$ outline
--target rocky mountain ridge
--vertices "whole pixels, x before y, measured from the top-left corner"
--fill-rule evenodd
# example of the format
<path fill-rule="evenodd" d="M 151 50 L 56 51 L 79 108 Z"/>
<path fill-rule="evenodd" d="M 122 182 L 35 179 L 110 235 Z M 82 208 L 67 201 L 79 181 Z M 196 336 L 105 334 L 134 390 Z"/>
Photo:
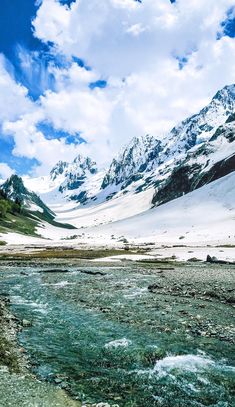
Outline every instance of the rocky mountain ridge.
<path fill-rule="evenodd" d="M 26 180 L 30 189 L 38 193 L 43 201 L 50 206 L 51 202 L 73 202 L 74 207 L 79 205 L 92 206 L 130 194 L 137 194 L 151 187 L 155 191 L 153 194 L 152 205 L 159 205 L 174 199 L 218 178 L 225 175 L 234 170 L 234 161 L 235 143 L 234 136 L 235 122 L 234 118 L 235 106 L 235 85 L 230 85 L 217 92 L 209 104 L 198 113 L 183 121 L 172 129 L 167 135 L 159 139 L 151 135 L 133 138 L 112 161 L 108 169 L 104 172 L 97 169 L 96 163 L 89 158 L 79 155 L 70 163 L 60 160 L 51 171 L 49 177 L 44 177 L 40 180 Z"/>

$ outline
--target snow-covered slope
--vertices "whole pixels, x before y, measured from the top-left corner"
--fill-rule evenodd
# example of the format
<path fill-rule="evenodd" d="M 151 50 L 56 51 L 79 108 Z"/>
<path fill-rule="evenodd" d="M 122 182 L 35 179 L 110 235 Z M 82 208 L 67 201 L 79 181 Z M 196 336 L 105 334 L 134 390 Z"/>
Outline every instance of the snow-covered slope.
<path fill-rule="evenodd" d="M 235 258 L 234 250 L 232 245 L 235 245 L 235 171 L 226 176 L 172 201 L 152 209 L 148 209 L 149 201 L 148 191 L 135 195 L 129 196 L 128 200 L 116 199 L 114 205 L 110 200 L 108 209 L 101 205 L 95 213 L 95 207 L 85 208 L 76 214 L 72 220 L 72 211 L 67 213 L 70 218 L 63 218 L 62 213 L 60 220 L 74 222 L 80 228 L 76 230 L 68 230 L 56 227 L 48 224 L 38 228 L 38 233 L 44 237 L 51 240 L 51 244 L 66 244 L 66 237 L 69 245 L 108 246 L 123 245 L 123 241 L 136 244 L 147 243 L 153 243 L 158 246 L 165 245 L 193 246 L 220 245 L 231 245 L 230 258 Z M 101 216 L 105 217 L 106 213 L 111 220 L 118 220 L 101 225 L 100 221 L 92 223 L 90 219 Z M 11 243 L 19 241 L 19 237 L 15 234 L 4 235 L 4 240 Z M 28 237 L 23 240 L 27 243 L 39 243 L 46 244 L 46 241 L 36 238 Z M 136 214 L 132 212 L 138 198 L 138 204 L 142 209 L 142 213 Z M 187 252 L 187 246 L 183 251 L 187 258 L 195 256 Z M 125 210 L 120 221 L 120 213 Z M 218 253 L 221 258 L 224 253 Z M 209 246 L 206 250 L 211 253 Z M 206 258 L 204 253 L 202 258 Z"/>
<path fill-rule="evenodd" d="M 140 214 L 106 225 L 101 225 L 94 228 L 90 228 L 86 230 L 86 234 L 90 235 L 90 239 L 97 240 L 101 242 L 109 241 L 112 235 L 118 240 L 122 235 L 131 242 L 153 242 L 157 244 L 190 244 L 197 244 L 202 245 L 206 243 L 217 244 L 235 244 L 235 174 L 234 172 L 188 194 L 156 208 L 150 209 Z"/>
<path fill-rule="evenodd" d="M 230 173 L 235 170 L 235 118 L 233 115 L 228 118 L 227 122 L 218 128 L 209 140 L 193 147 L 182 157 L 175 161 L 174 166 L 167 171 L 167 175 L 157 187 L 153 200 L 153 204 L 160 205 L 185 194 Z"/>
<path fill-rule="evenodd" d="M 154 191 L 153 189 L 149 189 L 139 194 L 129 194 L 125 195 L 117 194 L 113 199 L 93 205 L 82 206 L 75 209 L 68 206 L 65 208 L 57 209 L 57 221 L 63 223 L 68 223 L 80 228 L 84 228 L 104 224 L 109 224 L 118 220 L 128 218 L 132 216 L 147 211 L 151 207 L 151 203 Z"/>

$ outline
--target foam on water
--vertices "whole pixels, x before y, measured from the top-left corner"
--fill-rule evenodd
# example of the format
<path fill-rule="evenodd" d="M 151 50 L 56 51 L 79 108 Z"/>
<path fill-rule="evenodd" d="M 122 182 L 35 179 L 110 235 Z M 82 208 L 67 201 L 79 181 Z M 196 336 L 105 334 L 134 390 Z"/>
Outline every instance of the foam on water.
<path fill-rule="evenodd" d="M 148 290 L 147 288 L 138 288 L 136 289 L 130 293 L 129 294 L 125 294 L 124 297 L 127 298 L 131 299 L 136 297 L 141 296 L 149 291 Z"/>
<path fill-rule="evenodd" d="M 151 376 L 156 375 L 159 377 L 169 376 L 174 377 L 173 373 L 175 369 L 176 369 L 182 372 L 189 372 L 193 373 L 202 372 L 206 369 L 211 368 L 215 366 L 215 362 L 213 362 L 209 357 L 187 354 L 189 355 L 184 355 L 168 356 L 162 359 L 157 361 L 153 369 L 148 369 L 135 371 L 139 375 L 147 375 Z"/>
<path fill-rule="evenodd" d="M 127 347 L 132 344 L 132 341 L 129 340 L 125 338 L 121 338 L 123 339 L 120 339 L 108 342 L 109 343 L 105 344 L 105 348 L 109 349 L 110 348 Z"/>
<path fill-rule="evenodd" d="M 197 372 L 214 366 L 215 364 L 210 358 L 202 356 L 189 354 L 189 355 L 168 356 L 161 360 L 157 361 L 154 367 L 151 372 L 153 374 L 165 375 L 169 373 L 174 369 L 178 369 L 184 371 L 193 372 Z"/>
<path fill-rule="evenodd" d="M 11 303 L 14 305 L 18 305 L 27 306 L 31 307 L 35 309 L 35 311 L 45 314 L 48 312 L 48 305 L 47 303 L 43 303 L 31 301 L 24 298 L 20 296 L 12 296 L 11 299 Z"/>
<path fill-rule="evenodd" d="M 50 284 L 53 286 L 57 288 L 61 288 L 65 287 L 69 285 L 73 285 L 76 283 L 70 283 L 67 281 L 62 281 L 54 284 Z"/>

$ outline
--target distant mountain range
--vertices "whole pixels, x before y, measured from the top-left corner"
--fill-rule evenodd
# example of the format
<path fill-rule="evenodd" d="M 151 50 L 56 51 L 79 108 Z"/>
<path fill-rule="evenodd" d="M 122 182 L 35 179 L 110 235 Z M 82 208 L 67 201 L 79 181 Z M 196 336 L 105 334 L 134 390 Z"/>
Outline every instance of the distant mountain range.
<path fill-rule="evenodd" d="M 48 176 L 36 178 L 25 177 L 22 181 L 18 176 L 13 176 L 1 186 L 10 198 L 15 199 L 16 196 L 21 199 L 25 206 L 34 210 L 46 212 L 50 216 L 54 216 L 57 207 L 61 211 L 63 207 L 76 208 L 89 208 L 129 195 L 133 196 L 132 205 L 138 205 L 138 199 L 133 198 L 142 192 L 152 190 L 152 197 L 149 203 L 149 208 L 161 205 L 188 193 L 222 177 L 235 170 L 235 85 L 230 85 L 217 92 L 209 104 L 198 113 L 181 122 L 167 134 L 159 139 L 151 135 L 133 138 L 112 161 L 108 169 L 100 171 L 95 163 L 91 158 L 78 155 L 71 164 L 61 160 L 55 165 Z"/>

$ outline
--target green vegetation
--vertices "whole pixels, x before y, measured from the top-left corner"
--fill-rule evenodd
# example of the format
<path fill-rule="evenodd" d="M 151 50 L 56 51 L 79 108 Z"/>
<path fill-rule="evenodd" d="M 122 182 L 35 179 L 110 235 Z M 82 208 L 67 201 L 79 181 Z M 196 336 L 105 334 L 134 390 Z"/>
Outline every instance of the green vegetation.
<path fill-rule="evenodd" d="M 36 227 L 39 226 L 40 220 L 45 221 L 53 225 L 53 226 L 70 229 L 74 229 L 74 226 L 66 224 L 61 224 L 55 221 L 53 215 L 49 211 L 45 209 L 42 214 L 40 211 L 32 212 L 24 208 L 22 203 L 18 196 L 14 198 L 16 199 L 11 200 L 7 197 L 7 193 L 0 188 L 0 232 L 16 232 L 21 233 L 25 235 L 38 236 L 36 232 Z M 6 242 L 0 244 L 1 246 Z"/>
<path fill-rule="evenodd" d="M 4 219 L 7 215 L 9 213 L 13 214 L 17 214 L 21 213 L 22 209 L 22 206 L 20 200 L 17 198 L 13 201 L 7 198 L 7 196 L 3 190 L 0 190 L 0 219 Z"/>
<path fill-rule="evenodd" d="M 31 216 L 27 212 L 23 210 L 21 214 L 17 214 L 15 215 L 11 213 L 7 213 L 5 217 L 1 219 L 0 217 L 0 232 L 4 233 L 5 232 L 16 232 L 21 233 L 26 235 L 37 236 L 35 229 L 38 224 L 38 222 Z"/>
<path fill-rule="evenodd" d="M 93 249 L 88 250 L 70 249 L 61 248 L 51 249 L 52 248 L 45 250 L 26 253 L 14 253 L 13 259 L 19 261 L 38 259 L 81 259 L 85 260 L 96 259 L 104 257 L 108 257 L 126 254 L 126 250 L 114 250 L 116 249 L 111 250 L 107 249 L 108 250 L 91 250 Z M 11 260 L 12 255 L 8 253 L 4 253 L 0 255 L 0 259 Z M 137 254 L 132 252 L 127 253 L 130 254 Z"/>

